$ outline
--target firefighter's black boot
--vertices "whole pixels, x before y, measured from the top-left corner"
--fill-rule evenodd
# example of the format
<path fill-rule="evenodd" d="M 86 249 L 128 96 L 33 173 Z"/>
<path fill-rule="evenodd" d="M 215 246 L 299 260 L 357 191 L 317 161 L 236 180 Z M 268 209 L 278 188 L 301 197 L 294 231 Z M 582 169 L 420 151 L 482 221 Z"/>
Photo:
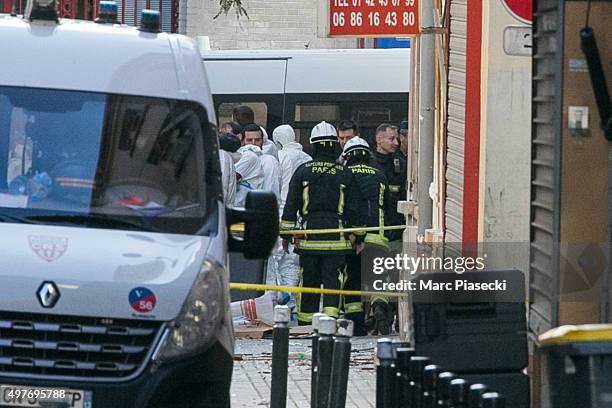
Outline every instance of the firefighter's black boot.
<path fill-rule="evenodd" d="M 393 321 L 390 311 L 390 305 L 385 302 L 376 302 L 372 304 L 371 311 L 374 321 L 374 334 L 385 335 L 390 334 Z"/>

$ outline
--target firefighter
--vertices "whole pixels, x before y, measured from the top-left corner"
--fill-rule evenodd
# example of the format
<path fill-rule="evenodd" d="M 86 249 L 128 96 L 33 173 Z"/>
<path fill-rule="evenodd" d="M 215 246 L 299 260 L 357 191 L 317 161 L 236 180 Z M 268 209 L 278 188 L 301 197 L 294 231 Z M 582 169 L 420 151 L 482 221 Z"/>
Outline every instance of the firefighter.
<path fill-rule="evenodd" d="M 371 150 L 367 141 L 357 136 L 348 140 L 344 147 L 343 157 L 349 170 L 352 172 L 359 196 L 361 200 L 359 207 L 361 218 L 367 227 L 383 227 L 385 223 L 385 212 L 390 203 L 390 199 L 386 177 L 383 172 L 370 165 L 371 155 Z M 346 317 L 354 321 L 354 332 L 355 336 L 366 335 L 364 309 L 360 296 L 345 296 L 343 304 Z M 347 280 L 344 288 L 348 290 L 361 290 L 361 256 L 362 246 L 360 245 L 355 252 L 347 256 Z M 386 252 L 388 248 L 388 240 L 385 236 L 384 230 L 367 232 L 363 241 L 368 247 L 377 252 Z M 383 335 L 385 328 L 374 328 Z"/>
<path fill-rule="evenodd" d="M 338 138 L 335 128 L 327 122 L 321 122 L 312 129 L 310 140 L 314 152 L 313 159 L 301 165 L 295 172 L 290 182 L 288 193 L 281 221 L 281 230 L 306 229 L 334 229 L 354 226 L 358 226 L 357 204 L 352 175 L 348 169 L 335 162 L 338 156 Z M 345 256 L 353 251 L 350 237 L 343 233 L 331 233 L 293 236 L 294 250 L 300 257 L 300 279 L 299 286 L 319 288 L 321 284 L 328 289 L 341 289 L 345 279 Z M 311 324 L 313 314 L 319 311 L 320 295 L 302 294 L 296 297 L 298 321 L 302 325 Z M 339 317 L 340 300 L 339 296 L 324 295 L 323 300 L 323 313 L 335 318 Z M 287 251 L 289 244 L 288 237 L 283 234 L 283 248 Z"/>
<path fill-rule="evenodd" d="M 406 225 L 405 216 L 397 211 L 397 201 L 407 200 L 407 162 L 401 156 L 396 154 L 399 145 L 398 138 L 398 127 L 384 122 L 376 128 L 376 151 L 373 152 L 371 164 L 383 172 L 387 178 L 390 195 L 390 204 L 386 213 L 387 225 Z M 377 331 L 381 334 L 389 334 L 393 321 L 395 310 L 386 297 L 381 296 L 373 299 L 370 311 L 373 321 L 370 325 L 375 325 Z M 402 252 L 402 230 L 393 231 L 387 231 L 386 235 L 389 240 L 389 248 L 391 255 Z"/>

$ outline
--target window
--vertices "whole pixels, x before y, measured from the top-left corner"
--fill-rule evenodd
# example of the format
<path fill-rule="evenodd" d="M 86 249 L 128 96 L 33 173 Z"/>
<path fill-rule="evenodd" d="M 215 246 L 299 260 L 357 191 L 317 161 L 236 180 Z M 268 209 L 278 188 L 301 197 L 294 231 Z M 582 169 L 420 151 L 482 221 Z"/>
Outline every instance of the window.
<path fill-rule="evenodd" d="M 224 102 L 219 105 L 218 112 L 218 119 L 219 125 L 224 123 L 233 121 L 233 108 L 244 105 L 248 106 L 254 111 L 255 119 L 255 123 L 267 129 L 268 107 L 265 102 Z"/>
<path fill-rule="evenodd" d="M 25 222 L 74 222 L 80 225 L 108 228 L 150 230 L 174 233 L 194 233 L 204 225 L 216 198 L 212 185 L 218 182 L 218 166 L 215 151 L 206 113 L 197 103 L 157 98 L 29 88 L 0 87 L 0 213 L 18 215 Z"/>
<path fill-rule="evenodd" d="M 329 123 L 334 124 L 340 120 L 340 109 L 338 105 L 334 104 L 298 104 L 295 108 L 295 122 L 314 122 L 318 123 L 322 121 L 325 121 Z"/>
<path fill-rule="evenodd" d="M 307 152 L 311 152 L 309 141 L 310 131 L 318 123 L 324 120 L 335 126 L 342 120 L 352 120 L 356 122 L 359 128 L 360 136 L 368 141 L 371 145 L 375 144 L 374 132 L 377 126 L 385 122 L 397 125 L 408 116 L 407 95 L 401 94 L 350 94 L 303 94 L 287 95 L 287 105 L 291 107 L 289 112 L 294 114 L 293 123 L 297 139 L 304 147 Z"/>

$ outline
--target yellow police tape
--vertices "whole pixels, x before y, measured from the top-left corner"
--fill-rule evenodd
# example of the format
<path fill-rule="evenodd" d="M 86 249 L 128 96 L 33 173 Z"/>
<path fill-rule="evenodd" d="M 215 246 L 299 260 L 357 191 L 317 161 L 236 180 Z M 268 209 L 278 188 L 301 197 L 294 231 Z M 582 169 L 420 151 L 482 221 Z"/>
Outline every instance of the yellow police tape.
<path fill-rule="evenodd" d="M 398 297 L 405 296 L 405 293 L 392 292 L 372 291 L 343 290 L 300 287 L 277 286 L 261 284 L 244 283 L 230 282 L 230 289 L 245 291 L 251 290 L 258 291 L 274 291 L 296 293 L 305 293 L 327 295 L 359 296 L 379 296 Z"/>
<path fill-rule="evenodd" d="M 362 232 L 375 231 L 402 230 L 408 227 L 405 225 L 398 225 L 394 226 L 372 227 L 336 228 L 338 229 L 324 229 L 286 230 L 280 231 L 280 235 L 311 235 L 324 234 L 339 233 Z M 230 226 L 230 231 L 233 233 L 244 233 L 244 226 L 243 222 L 238 224 L 234 224 Z"/>

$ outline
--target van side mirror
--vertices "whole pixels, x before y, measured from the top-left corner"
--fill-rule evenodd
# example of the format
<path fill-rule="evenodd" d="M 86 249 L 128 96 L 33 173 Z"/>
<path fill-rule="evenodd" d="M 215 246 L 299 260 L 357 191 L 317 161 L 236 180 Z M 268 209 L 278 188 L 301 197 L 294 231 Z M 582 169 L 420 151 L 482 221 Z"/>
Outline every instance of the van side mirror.
<path fill-rule="evenodd" d="M 247 194 L 244 210 L 238 209 L 227 209 L 227 226 L 228 231 L 232 225 L 238 223 L 244 223 L 244 237 L 242 240 L 235 238 L 229 230 L 229 240 L 228 244 L 230 252 L 243 252 L 245 259 L 262 259 L 267 258 L 277 241 L 279 232 L 279 223 L 278 206 L 276 197 L 272 192 L 260 191 L 252 191 Z"/>

